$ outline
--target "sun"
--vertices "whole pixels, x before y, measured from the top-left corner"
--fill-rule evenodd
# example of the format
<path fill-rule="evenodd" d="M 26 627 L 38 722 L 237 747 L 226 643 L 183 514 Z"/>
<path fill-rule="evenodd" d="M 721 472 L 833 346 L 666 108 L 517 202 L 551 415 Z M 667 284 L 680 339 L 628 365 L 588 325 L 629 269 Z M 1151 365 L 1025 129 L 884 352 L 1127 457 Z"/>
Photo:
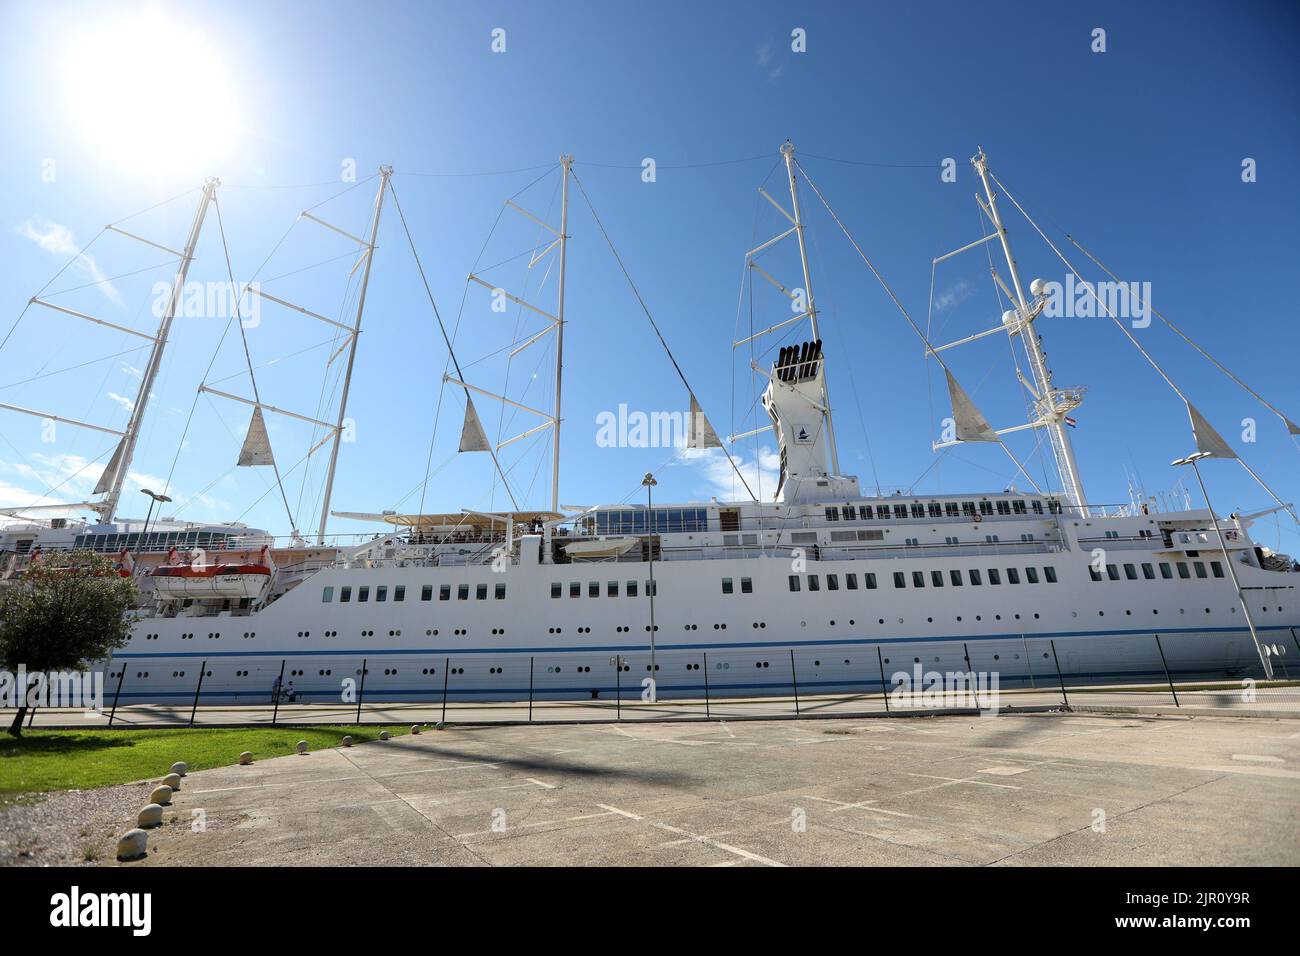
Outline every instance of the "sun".
<path fill-rule="evenodd" d="M 229 154 L 241 135 L 236 90 L 221 56 L 199 28 L 174 22 L 158 11 L 152 10 L 93 26 L 71 40 L 61 67 L 65 83 L 64 116 L 89 149 L 114 165 L 129 167 L 148 175 L 208 175 L 217 171 L 213 166 Z"/>

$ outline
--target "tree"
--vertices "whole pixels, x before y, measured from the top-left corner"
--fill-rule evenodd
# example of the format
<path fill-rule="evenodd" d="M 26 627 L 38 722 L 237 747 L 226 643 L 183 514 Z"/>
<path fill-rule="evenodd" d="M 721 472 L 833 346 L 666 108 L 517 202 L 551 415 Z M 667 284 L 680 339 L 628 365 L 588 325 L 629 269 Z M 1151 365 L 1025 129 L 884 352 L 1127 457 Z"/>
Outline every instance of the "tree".
<path fill-rule="evenodd" d="M 54 552 L 33 560 L 18 580 L 0 587 L 0 664 L 14 675 L 22 665 L 29 674 L 82 670 L 126 644 L 132 622 L 126 613 L 137 603 L 138 591 L 132 578 L 122 576 L 112 559 L 89 551 Z M 18 710 L 8 734 L 19 737 L 28 707 L 28 694 L 19 686 Z"/>

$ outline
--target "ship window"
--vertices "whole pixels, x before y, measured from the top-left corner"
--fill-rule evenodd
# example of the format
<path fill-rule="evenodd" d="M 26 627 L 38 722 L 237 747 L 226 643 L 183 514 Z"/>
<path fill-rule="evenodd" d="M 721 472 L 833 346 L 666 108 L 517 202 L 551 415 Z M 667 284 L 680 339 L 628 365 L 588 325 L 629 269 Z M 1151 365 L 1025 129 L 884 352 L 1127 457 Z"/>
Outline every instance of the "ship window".
<path fill-rule="evenodd" d="M 1010 503 L 1004 500 L 1001 500 L 996 503 L 997 514 L 1002 515 L 1006 515 L 1010 513 Z"/>
<path fill-rule="evenodd" d="M 931 582 L 934 587 L 944 587 L 943 573 L 939 570 L 936 569 L 931 571 Z"/>
<path fill-rule="evenodd" d="M 494 600 L 503 600 L 506 595 L 506 585 L 503 583 L 499 583 L 494 586 Z"/>
<path fill-rule="evenodd" d="M 1026 503 L 1022 500 L 1016 500 L 1012 502 L 1012 510 L 1014 514 L 1022 515 L 1026 513 Z"/>
<path fill-rule="evenodd" d="M 369 597 L 369 586 L 360 586 L 358 589 L 357 599 L 359 603 L 367 602 Z"/>
<path fill-rule="evenodd" d="M 1202 561 L 1194 561 L 1194 566 L 1197 578 L 1204 578 L 1207 576 L 1205 563 Z"/>
<path fill-rule="evenodd" d="M 1218 561 L 1211 561 L 1210 564 L 1213 576 L 1217 578 L 1222 578 L 1224 575 L 1224 569 L 1222 563 Z"/>
<path fill-rule="evenodd" d="M 1190 575 L 1188 566 L 1186 562 L 1177 562 L 1178 574 L 1181 579 L 1188 579 Z"/>
<path fill-rule="evenodd" d="M 960 587 L 963 583 L 961 572 L 959 569 L 950 569 L 949 575 L 952 585 Z"/>
<path fill-rule="evenodd" d="M 873 517 L 873 506 L 864 504 L 860 508 L 860 512 L 862 520 L 871 520 Z"/>
<path fill-rule="evenodd" d="M 877 588 L 876 574 L 868 572 L 864 574 L 864 580 L 866 589 L 871 589 L 873 590 Z"/>
<path fill-rule="evenodd" d="M 386 586 L 377 586 L 375 596 L 376 602 L 386 602 L 388 590 Z"/>
<path fill-rule="evenodd" d="M 978 569 L 969 569 L 967 573 L 968 573 L 970 584 L 973 586 L 982 586 L 981 573 Z"/>
<path fill-rule="evenodd" d="M 981 501 L 979 504 L 979 511 L 981 515 L 991 515 L 993 512 L 993 507 L 991 502 L 987 501 Z"/>
<path fill-rule="evenodd" d="M 940 503 L 936 502 L 930 502 L 927 506 L 928 513 L 930 517 L 942 517 L 942 507 Z"/>
<path fill-rule="evenodd" d="M 483 600 L 487 599 L 488 589 L 486 584 L 476 584 L 475 595 L 476 600 Z"/>
<path fill-rule="evenodd" d="M 893 506 L 893 514 L 895 518 L 907 518 L 907 506 L 902 504 L 897 504 Z"/>
<path fill-rule="evenodd" d="M 843 519 L 847 521 L 856 520 L 856 508 L 852 505 L 847 505 L 842 507 L 841 511 Z"/>
<path fill-rule="evenodd" d="M 322 589 L 322 603 L 330 603 L 333 599 L 334 589 L 331 585 Z"/>
<path fill-rule="evenodd" d="M 439 589 L 439 601 L 449 601 L 451 596 L 451 589 L 450 585 L 441 585 Z"/>
<path fill-rule="evenodd" d="M 1107 564 L 1106 566 L 1107 574 L 1110 580 L 1115 581 L 1120 579 L 1118 568 L 1116 564 Z"/>
<path fill-rule="evenodd" d="M 469 585 L 459 585 L 457 589 L 457 599 L 461 601 L 469 600 Z"/>
<path fill-rule="evenodd" d="M 858 583 L 856 574 L 849 573 L 845 577 L 845 582 L 847 590 L 858 590 Z"/>
<path fill-rule="evenodd" d="M 394 602 L 403 602 L 405 595 L 405 585 L 399 585 L 394 588 Z"/>
<path fill-rule="evenodd" d="M 1053 566 L 1044 566 L 1044 573 L 1047 583 L 1057 583 L 1058 581 L 1056 570 Z"/>
<path fill-rule="evenodd" d="M 432 598 L 433 590 L 432 585 L 423 585 L 421 591 L 421 601 L 430 601 Z"/>
<path fill-rule="evenodd" d="M 581 596 L 581 582 L 570 582 L 569 589 L 569 598 L 577 598 Z"/>
<path fill-rule="evenodd" d="M 1135 565 L 1131 563 L 1124 563 L 1124 571 L 1126 579 L 1131 580 L 1137 580 L 1137 571 Z"/>
<path fill-rule="evenodd" d="M 1090 565 L 1089 570 L 1091 579 L 1095 582 L 1099 582 L 1103 580 L 1103 577 L 1099 569 Z"/>
<path fill-rule="evenodd" d="M 1149 580 L 1153 580 L 1155 577 L 1155 572 L 1152 564 L 1143 562 L 1142 565 L 1142 570 L 1144 579 Z"/>
<path fill-rule="evenodd" d="M 606 590 L 607 597 L 617 597 L 619 593 L 619 586 L 617 580 L 607 581 Z"/>
<path fill-rule="evenodd" d="M 733 580 L 728 577 L 724 577 L 721 582 L 722 592 L 724 594 L 733 594 Z"/>
<path fill-rule="evenodd" d="M 964 516 L 973 516 L 975 512 L 975 503 L 970 501 L 961 502 L 961 511 Z"/>
<path fill-rule="evenodd" d="M 811 592 L 815 592 L 820 590 L 819 575 L 812 574 L 808 576 L 808 590 Z"/>
<path fill-rule="evenodd" d="M 646 592 L 647 596 L 657 596 L 657 582 L 650 580 L 646 580 Z"/>
<path fill-rule="evenodd" d="M 638 582 L 635 580 L 630 580 L 625 583 L 625 595 L 629 597 L 636 597 L 638 593 Z"/>
<path fill-rule="evenodd" d="M 588 597 L 597 598 L 600 596 L 600 585 L 598 581 L 590 581 L 588 584 Z"/>
<path fill-rule="evenodd" d="M 553 582 L 551 585 L 551 598 L 557 599 L 562 597 L 562 585 L 558 582 Z"/>
<path fill-rule="evenodd" d="M 742 593 L 752 593 L 753 589 L 752 580 L 750 577 L 741 577 L 741 589 Z"/>
<path fill-rule="evenodd" d="M 1026 579 L 1027 583 L 1034 584 L 1039 583 L 1039 580 L 1037 568 L 1031 567 L 1027 567 L 1025 570 Z"/>
<path fill-rule="evenodd" d="M 912 517 L 923 518 L 926 516 L 926 511 L 924 505 L 920 503 L 913 503 L 911 506 L 911 513 Z"/>
<path fill-rule="evenodd" d="M 922 571 L 912 571 L 912 586 L 918 588 L 922 588 L 925 586 L 924 575 Z"/>
<path fill-rule="evenodd" d="M 988 573 L 989 585 L 1001 585 L 1000 572 L 995 568 L 988 568 Z"/>
<path fill-rule="evenodd" d="M 825 516 L 827 521 L 839 521 L 839 513 L 835 507 L 825 507 Z"/>
<path fill-rule="evenodd" d="M 1014 568 L 1007 568 L 1006 571 L 1007 579 L 1008 583 L 1013 585 L 1021 583 L 1020 581 L 1018 569 Z"/>
<path fill-rule="evenodd" d="M 839 584 L 838 575 L 834 574 L 827 574 L 827 590 L 834 591 L 839 589 Z"/>
<path fill-rule="evenodd" d="M 350 602 L 352 589 L 348 586 L 343 586 L 340 591 L 340 602 L 345 603 Z"/>
<path fill-rule="evenodd" d="M 905 576 L 903 572 L 899 571 L 893 573 L 894 587 L 900 589 L 905 587 Z"/>

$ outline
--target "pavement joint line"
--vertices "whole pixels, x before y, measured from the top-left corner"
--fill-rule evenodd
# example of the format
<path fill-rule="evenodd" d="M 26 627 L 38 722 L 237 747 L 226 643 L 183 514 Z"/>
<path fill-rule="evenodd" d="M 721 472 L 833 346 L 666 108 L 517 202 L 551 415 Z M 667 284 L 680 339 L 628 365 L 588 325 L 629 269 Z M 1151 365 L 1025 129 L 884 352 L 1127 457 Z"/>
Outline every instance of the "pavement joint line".
<path fill-rule="evenodd" d="M 906 775 L 946 781 L 943 783 L 907 792 L 908 793 L 918 793 L 959 784 L 970 784 L 1003 789 L 1018 790 L 1024 789 L 1019 786 L 993 783 L 989 781 L 983 781 L 971 778 L 951 778 L 940 775 L 906 772 Z"/>
<path fill-rule="evenodd" d="M 509 825 L 502 831 L 489 830 L 479 831 L 456 835 L 457 840 L 463 840 L 471 838 L 496 834 L 506 835 L 512 830 L 517 830 L 584 821 L 613 816 L 613 810 L 600 813 L 578 815 L 558 820 L 535 821 L 518 824 Z"/>
<path fill-rule="evenodd" d="M 918 819 L 916 816 L 899 811 L 893 811 L 870 806 L 870 804 L 878 803 L 880 800 L 863 801 L 856 803 L 851 803 L 805 794 L 804 799 L 836 804 L 835 808 L 829 811 L 833 813 L 851 809 L 860 809 L 870 812 L 912 819 Z"/>
<path fill-rule="evenodd" d="M 351 757 L 338 751 L 341 757 L 377 785 L 391 793 L 427 822 L 435 829 L 454 842 L 477 859 L 484 865 L 490 866 L 491 864 L 463 842 L 457 839 L 432 818 L 416 807 L 407 799 L 386 784 L 367 773 L 364 769 L 357 765 Z"/>
<path fill-rule="evenodd" d="M 1157 804 L 1168 801 L 1227 778 L 1226 773 L 1152 800 L 1113 815 L 1107 815 L 1105 823 L 1109 826 L 1112 821 L 1120 819 Z M 1093 824 L 1089 823 L 1082 826 L 1023 848 L 984 865 L 993 866 L 1022 854 L 1092 828 Z"/>
<path fill-rule="evenodd" d="M 552 790 L 557 789 L 556 785 L 546 783 L 531 777 L 526 777 L 525 780 L 547 790 Z"/>
<path fill-rule="evenodd" d="M 732 846 L 663 822 L 647 818 L 604 804 L 597 804 L 597 806 L 638 822 L 645 822 L 662 830 L 678 834 L 691 840 L 741 857 L 748 860 L 773 867 L 784 867 L 785 864 L 738 847 Z"/>

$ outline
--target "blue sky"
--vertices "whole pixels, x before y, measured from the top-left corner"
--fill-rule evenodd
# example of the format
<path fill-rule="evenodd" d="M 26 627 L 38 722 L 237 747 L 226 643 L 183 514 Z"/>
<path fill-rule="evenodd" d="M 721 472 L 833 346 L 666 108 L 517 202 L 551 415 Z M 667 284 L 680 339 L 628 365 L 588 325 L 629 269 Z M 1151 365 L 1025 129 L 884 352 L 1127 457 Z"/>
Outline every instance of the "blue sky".
<path fill-rule="evenodd" d="M 4 188 L 0 195 L 0 309 L 5 330 L 73 250 L 110 222 L 192 191 L 121 226 L 171 247 L 182 243 L 204 175 L 221 176 L 220 209 L 236 279 L 247 282 L 291 227 L 262 273 L 268 292 L 350 322 L 347 241 L 295 216 L 345 189 L 343 164 L 354 159 L 361 180 L 387 162 L 433 293 L 475 383 L 548 405 L 547 340 L 526 350 L 508 369 L 498 350 L 542 327 L 535 316 L 491 312 L 487 290 L 466 287 L 466 273 L 533 248 L 539 228 L 502 206 L 566 152 L 719 434 L 751 428 L 757 384 L 729 343 L 750 320 L 748 293 L 737 308 L 744 251 L 781 228 L 756 186 L 787 200 L 776 164 L 779 144 L 790 137 L 808 170 L 913 315 L 925 322 L 933 258 L 981 236 L 970 155 L 982 144 L 996 174 L 1055 238 L 1069 231 L 1126 280 L 1151 283 L 1155 305 L 1294 419 L 1300 416 L 1295 370 L 1300 338 L 1289 283 L 1297 277 L 1299 17 L 1293 4 L 931 4 L 663 3 L 655 4 L 161 3 L 156 20 L 187 39 L 157 59 L 112 45 L 144 15 L 139 4 L 8 3 L 0 13 Z M 485 455 L 455 455 L 464 398 L 448 389 L 429 453 L 446 354 L 392 203 L 385 207 L 349 406 L 356 439 L 343 445 L 333 508 L 359 511 L 503 507 Z M 870 489 L 1001 490 L 1013 468 L 997 449 L 969 445 L 936 459 L 929 446 L 948 410 L 941 380 L 901 317 L 806 188 L 802 193 L 843 468 Z M 610 409 L 684 411 L 687 399 L 575 188 L 571 201 L 561 502 L 582 505 L 639 496 L 640 474 L 655 469 L 663 501 L 731 496 L 726 465 L 662 449 L 597 448 L 595 416 Z M 249 409 L 194 391 L 200 381 L 250 395 L 241 345 L 221 314 L 178 319 L 128 488 L 167 479 L 182 519 L 238 519 L 284 534 L 290 521 L 268 469 L 233 468 Z M 1126 503 L 1130 473 L 1154 496 L 1179 480 L 1169 461 L 1193 449 L 1182 405 L 1108 320 L 1065 317 L 1039 321 L 1058 384 L 1090 387 L 1073 435 L 1090 501 Z M 0 400 L 121 427 L 138 384 L 142 340 L 33 308 L 0 350 Z M 1297 447 L 1274 417 L 1156 322 L 1133 333 L 1284 500 L 1297 498 Z M 266 303 L 248 341 L 264 402 L 330 419 L 340 363 L 326 364 L 333 329 Z M 67 425 L 44 442 L 40 420 L 0 411 L 0 489 L 7 504 L 85 494 L 111 439 Z M 65 304 L 132 328 L 149 329 L 152 283 L 167 278 L 166 255 L 110 233 L 51 286 Z M 936 341 L 989 328 L 1001 311 L 982 248 L 940 265 L 936 278 Z M 1004 336 L 951 353 L 953 370 L 997 428 L 1024 421 L 1024 404 Z M 325 455 L 298 465 L 313 442 L 310 426 L 267 416 L 295 523 L 314 530 Z M 549 501 L 546 434 L 503 453 L 521 499 L 539 508 Z M 1063 280 L 1065 269 L 1005 201 L 1003 211 L 1024 277 Z M 1268 496 L 1232 463 L 1204 467 L 1219 510 L 1266 508 Z M 491 273 L 550 311 L 557 275 L 523 256 Z M 354 234 L 366 228 L 373 180 L 317 208 L 316 213 Z M 210 215 L 190 279 L 224 281 L 222 242 Z M 520 204 L 552 222 L 558 218 L 555 172 L 519 195 Z M 535 421 L 477 403 L 489 434 L 511 435 Z M 752 291 L 756 325 L 790 314 L 761 280 Z M 1264 544 L 1300 550 L 1294 527 L 1268 519 L 1255 529 Z M 798 261 L 791 243 L 765 266 L 796 287 Z M 770 460 L 771 438 L 736 446 L 745 467 Z M 941 182 L 940 163 L 955 158 L 957 182 Z M 1242 183 L 1242 159 L 1255 159 L 1258 181 Z M 807 52 L 791 51 L 792 29 L 806 30 Z M 367 525 L 335 519 L 332 532 L 366 531 Z M 657 161 L 656 182 L 641 181 L 644 158 Z M 505 29 L 506 52 L 491 52 L 493 29 Z M 1242 419 L 1256 419 L 1255 442 L 1242 441 Z M 1092 52 L 1095 27 L 1106 30 L 1106 52 Z M 1018 435 L 1010 447 L 1028 456 L 1034 439 Z"/>

